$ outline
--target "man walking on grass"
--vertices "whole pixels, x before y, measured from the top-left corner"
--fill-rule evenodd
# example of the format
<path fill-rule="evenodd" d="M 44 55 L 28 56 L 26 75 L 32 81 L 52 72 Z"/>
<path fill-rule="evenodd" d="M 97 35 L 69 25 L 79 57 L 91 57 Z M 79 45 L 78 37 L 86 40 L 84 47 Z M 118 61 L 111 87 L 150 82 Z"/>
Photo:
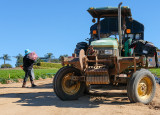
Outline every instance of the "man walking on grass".
<path fill-rule="evenodd" d="M 33 77 L 33 73 L 32 75 L 33 69 L 33 65 L 35 61 L 30 59 L 29 54 L 32 52 L 28 49 L 26 49 L 25 52 L 25 56 L 23 58 L 23 70 L 25 71 L 25 75 L 22 87 L 23 88 L 27 87 L 26 86 L 26 84 L 28 77 L 29 76 L 31 84 L 31 87 L 36 87 L 35 83 L 34 85 Z"/>

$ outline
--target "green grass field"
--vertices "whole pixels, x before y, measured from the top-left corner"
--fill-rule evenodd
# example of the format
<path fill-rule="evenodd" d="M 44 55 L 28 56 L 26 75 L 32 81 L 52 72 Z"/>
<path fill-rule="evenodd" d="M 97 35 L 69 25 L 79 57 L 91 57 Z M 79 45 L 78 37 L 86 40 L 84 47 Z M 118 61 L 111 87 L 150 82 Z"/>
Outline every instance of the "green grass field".
<path fill-rule="evenodd" d="M 9 70 L 5 69 L 7 70 L 0 70 L 0 83 L 5 84 L 7 80 L 12 80 L 16 82 L 19 80 L 17 79 L 23 79 L 25 74 L 23 70 L 22 69 L 18 70 L 13 69 Z M 47 77 L 52 77 L 58 70 L 58 68 L 53 68 L 49 69 L 36 69 L 34 70 L 35 76 L 36 81 L 37 79 L 41 78 L 45 79 Z M 152 73 L 157 75 L 157 77 L 160 77 L 160 68 L 156 68 L 154 69 L 150 69 L 150 70 Z M 10 79 L 9 77 L 10 74 Z"/>
<path fill-rule="evenodd" d="M 17 79 L 23 79 L 25 74 L 26 73 L 22 70 L 16 70 L 13 69 L 9 70 L 0 70 L 0 81 L 3 85 L 4 82 L 5 84 L 7 80 L 12 80 L 16 82 L 17 82 Z M 50 69 L 35 69 L 34 71 L 35 75 L 35 79 L 43 78 L 44 79 L 47 77 L 52 77 L 54 73 L 56 73 L 58 70 L 58 68 L 52 68 Z M 10 79 L 9 77 L 10 74 Z"/>
<path fill-rule="evenodd" d="M 160 78 L 160 68 L 153 68 L 155 69 L 150 69 L 150 70 L 153 74 L 158 75 L 156 76 Z"/>

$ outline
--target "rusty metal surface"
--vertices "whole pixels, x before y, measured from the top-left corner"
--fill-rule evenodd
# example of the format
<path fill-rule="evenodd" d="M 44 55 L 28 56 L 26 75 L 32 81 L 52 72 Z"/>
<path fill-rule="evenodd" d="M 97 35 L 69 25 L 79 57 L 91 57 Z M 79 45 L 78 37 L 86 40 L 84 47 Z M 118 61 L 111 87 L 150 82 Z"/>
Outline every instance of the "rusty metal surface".
<path fill-rule="evenodd" d="M 104 68 L 88 68 L 86 71 L 87 74 L 92 73 L 108 73 L 108 69 Z"/>
<path fill-rule="evenodd" d="M 134 72 L 136 72 L 136 63 L 135 52 L 133 52 L 134 60 Z"/>
<path fill-rule="evenodd" d="M 107 76 L 87 76 L 86 79 L 86 84 L 109 84 L 109 77 Z"/>
<path fill-rule="evenodd" d="M 117 61 L 117 57 L 113 56 L 105 56 L 101 55 L 101 56 L 90 55 L 86 57 L 85 62 L 87 66 L 86 65 L 87 69 L 86 67 L 86 73 L 88 72 L 88 73 L 93 71 L 94 72 L 95 72 L 98 76 L 100 72 L 102 74 L 106 73 L 102 71 L 106 70 L 107 72 L 108 70 L 107 68 L 112 65 L 112 66 L 116 66 L 115 67 L 111 69 L 109 67 L 109 73 L 110 75 L 114 75 L 116 74 L 118 70 L 117 68 L 118 66 Z M 94 69 L 89 71 L 90 72 L 87 71 L 91 68 L 95 68 Z"/>
<path fill-rule="evenodd" d="M 87 69 L 86 72 L 86 84 L 109 84 L 110 82 L 108 71 L 107 69 L 103 68 L 99 68 L 97 69 Z"/>
<path fill-rule="evenodd" d="M 76 81 L 85 81 L 85 76 L 71 76 L 71 80 Z"/>
<path fill-rule="evenodd" d="M 129 66 L 134 66 L 134 62 L 135 62 L 135 66 L 140 63 L 142 63 L 143 60 L 142 59 L 141 57 L 136 57 L 134 58 L 134 57 L 125 57 L 125 58 L 122 58 L 119 60 L 119 64 L 120 64 L 120 70 L 119 71 L 120 71 L 120 73 L 123 72 L 124 70 L 128 69 Z M 134 67 L 135 70 L 135 67 Z M 135 60 L 135 61 L 134 61 Z"/>
<path fill-rule="evenodd" d="M 61 64 L 64 66 L 67 65 L 68 66 L 69 65 L 74 67 L 80 70 L 82 69 L 80 69 L 80 65 L 79 58 L 78 57 L 74 58 L 76 57 L 68 57 L 70 58 L 66 57 L 63 57 L 62 60 Z"/>
<path fill-rule="evenodd" d="M 97 64 L 97 62 L 110 63 L 112 62 L 112 60 L 104 59 L 101 59 L 97 60 L 89 60 L 86 62 L 96 62 Z"/>
<path fill-rule="evenodd" d="M 118 75 L 130 67 L 138 68 L 133 66 L 136 65 L 136 66 L 141 63 L 141 65 L 143 65 L 144 59 L 144 57 L 121 57 L 119 58 L 115 57 L 111 57 L 99 56 L 93 55 L 85 56 L 83 50 L 78 59 L 77 56 L 75 59 L 74 57 L 68 58 L 64 58 L 63 60 L 63 64 L 66 65 L 70 65 L 80 70 L 82 70 L 81 71 L 85 77 L 86 83 L 89 84 L 109 84 L 110 82 L 110 76 L 114 75 L 114 76 Z M 126 79 L 121 78 L 117 78 L 120 79 L 116 82 L 126 82 Z M 111 66 L 109 65 L 115 65 L 111 68 L 108 68 Z M 73 80 L 79 79 L 75 77 L 75 79 Z"/>

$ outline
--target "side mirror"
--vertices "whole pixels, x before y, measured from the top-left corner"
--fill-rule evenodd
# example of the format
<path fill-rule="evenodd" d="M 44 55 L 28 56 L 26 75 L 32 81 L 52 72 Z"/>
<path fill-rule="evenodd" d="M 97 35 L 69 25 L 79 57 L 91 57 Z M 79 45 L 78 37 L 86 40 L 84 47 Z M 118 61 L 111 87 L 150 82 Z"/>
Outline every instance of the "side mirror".
<path fill-rule="evenodd" d="M 89 38 L 84 39 L 87 41 L 89 41 Z"/>
<path fill-rule="evenodd" d="M 94 19 L 93 17 L 92 22 L 95 23 L 96 21 L 95 17 Z"/>

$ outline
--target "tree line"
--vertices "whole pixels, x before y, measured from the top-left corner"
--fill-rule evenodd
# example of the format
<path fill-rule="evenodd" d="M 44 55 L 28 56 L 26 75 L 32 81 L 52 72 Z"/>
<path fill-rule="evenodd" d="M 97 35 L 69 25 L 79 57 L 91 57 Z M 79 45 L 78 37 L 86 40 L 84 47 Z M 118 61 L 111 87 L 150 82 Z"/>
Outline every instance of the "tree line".
<path fill-rule="evenodd" d="M 48 53 L 43 56 L 45 57 L 39 57 L 36 62 L 37 63 L 44 62 L 59 63 L 61 62 L 61 57 L 63 56 L 64 57 L 68 57 L 68 55 L 67 54 L 63 55 L 60 55 L 59 58 L 54 58 L 56 57 L 52 54 L 54 53 Z M 6 64 L 6 61 L 11 61 L 11 56 L 7 55 L 9 54 L 3 54 L 2 58 L 1 56 L 0 59 L 3 60 L 4 63 L 1 65 L 1 68 L 11 68 L 13 67 L 9 64 Z M 23 65 L 23 55 L 21 54 L 16 55 L 18 56 L 12 56 L 12 57 L 16 58 L 16 62 L 15 66 L 18 67 L 20 67 L 20 65 Z"/>

